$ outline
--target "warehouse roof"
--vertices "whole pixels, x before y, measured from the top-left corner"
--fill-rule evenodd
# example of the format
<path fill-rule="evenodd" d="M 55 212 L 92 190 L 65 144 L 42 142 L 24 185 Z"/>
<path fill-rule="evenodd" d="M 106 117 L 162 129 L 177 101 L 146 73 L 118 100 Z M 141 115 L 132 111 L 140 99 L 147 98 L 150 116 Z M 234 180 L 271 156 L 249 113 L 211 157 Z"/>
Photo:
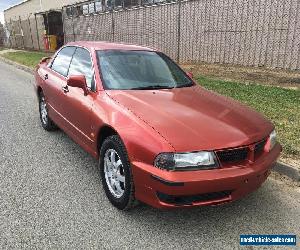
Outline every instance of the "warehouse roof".
<path fill-rule="evenodd" d="M 5 9 L 4 11 L 6 11 L 10 9 L 23 4 L 31 0 L 23 0 L 22 2 L 15 4 Z"/>

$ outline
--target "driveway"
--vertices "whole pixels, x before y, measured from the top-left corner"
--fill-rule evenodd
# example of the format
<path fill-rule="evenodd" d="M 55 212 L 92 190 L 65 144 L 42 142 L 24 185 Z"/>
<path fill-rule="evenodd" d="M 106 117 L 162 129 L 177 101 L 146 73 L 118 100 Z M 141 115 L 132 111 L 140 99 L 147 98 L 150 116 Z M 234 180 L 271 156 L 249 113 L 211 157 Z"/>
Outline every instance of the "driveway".
<path fill-rule="evenodd" d="M 239 249 L 239 234 L 298 234 L 299 242 L 300 208 L 300 190 L 270 178 L 259 190 L 239 201 L 221 206 L 169 211 L 161 211 L 142 205 L 129 212 L 120 212 L 110 205 L 101 186 L 97 168 L 97 162 L 77 145 L 62 131 L 47 132 L 42 129 L 39 122 L 37 101 L 32 87 L 33 76 L 15 68 L 0 61 L 0 248 L 65 248 L 138 249 Z"/>

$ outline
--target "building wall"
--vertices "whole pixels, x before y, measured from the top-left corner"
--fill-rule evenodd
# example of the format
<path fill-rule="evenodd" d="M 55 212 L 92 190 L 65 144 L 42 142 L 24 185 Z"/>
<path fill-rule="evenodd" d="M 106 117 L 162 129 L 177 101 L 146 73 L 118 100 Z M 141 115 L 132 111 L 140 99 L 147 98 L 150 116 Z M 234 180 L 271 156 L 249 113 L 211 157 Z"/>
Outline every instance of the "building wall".
<path fill-rule="evenodd" d="M 43 17 L 41 14 L 35 14 L 51 10 L 61 10 L 63 6 L 80 2 L 83 2 L 79 0 L 42 0 L 42 7 L 40 4 L 40 0 L 30 0 L 17 5 L 16 5 L 4 11 L 4 15 L 6 26 L 10 34 L 8 44 L 12 47 L 18 48 L 35 49 L 43 49 L 43 36 L 45 28 Z"/>
<path fill-rule="evenodd" d="M 74 4 L 78 2 L 82 2 L 82 0 L 42 0 L 42 9 L 40 4 L 40 0 L 29 0 L 6 10 L 4 12 L 5 23 L 10 22 L 10 20 L 18 20 L 20 15 L 22 20 L 28 18 L 28 16 L 32 15 L 35 13 L 48 11 L 49 10 L 60 9 L 64 6 L 71 4 Z"/>

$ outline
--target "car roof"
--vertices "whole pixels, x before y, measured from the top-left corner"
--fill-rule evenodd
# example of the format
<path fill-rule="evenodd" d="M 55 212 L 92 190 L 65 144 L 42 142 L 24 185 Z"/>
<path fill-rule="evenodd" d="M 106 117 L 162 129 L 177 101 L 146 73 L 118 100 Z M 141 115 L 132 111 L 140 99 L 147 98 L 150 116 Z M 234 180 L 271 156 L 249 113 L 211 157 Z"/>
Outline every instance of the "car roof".
<path fill-rule="evenodd" d="M 102 50 L 115 50 L 113 49 L 120 50 L 136 50 L 157 51 L 154 49 L 150 48 L 136 45 L 130 44 L 115 43 L 98 41 L 77 41 L 75 42 L 71 42 L 66 45 L 79 46 L 85 47 L 89 49 Z"/>

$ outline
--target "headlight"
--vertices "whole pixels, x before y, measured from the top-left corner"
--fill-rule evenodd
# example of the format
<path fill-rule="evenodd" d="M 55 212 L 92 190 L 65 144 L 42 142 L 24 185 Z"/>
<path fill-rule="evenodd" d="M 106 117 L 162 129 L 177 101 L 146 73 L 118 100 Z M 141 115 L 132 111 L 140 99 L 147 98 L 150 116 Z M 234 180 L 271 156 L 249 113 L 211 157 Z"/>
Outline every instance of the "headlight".
<path fill-rule="evenodd" d="M 274 129 L 270 134 L 269 138 L 270 142 L 270 150 L 274 147 L 277 142 L 276 136 L 276 132 Z"/>
<path fill-rule="evenodd" d="M 183 153 L 162 153 L 157 156 L 154 162 L 154 165 L 159 168 L 169 170 L 180 170 L 178 171 L 191 170 L 212 169 L 218 167 L 218 163 L 216 159 L 214 152 L 202 151 L 201 152 Z"/>

